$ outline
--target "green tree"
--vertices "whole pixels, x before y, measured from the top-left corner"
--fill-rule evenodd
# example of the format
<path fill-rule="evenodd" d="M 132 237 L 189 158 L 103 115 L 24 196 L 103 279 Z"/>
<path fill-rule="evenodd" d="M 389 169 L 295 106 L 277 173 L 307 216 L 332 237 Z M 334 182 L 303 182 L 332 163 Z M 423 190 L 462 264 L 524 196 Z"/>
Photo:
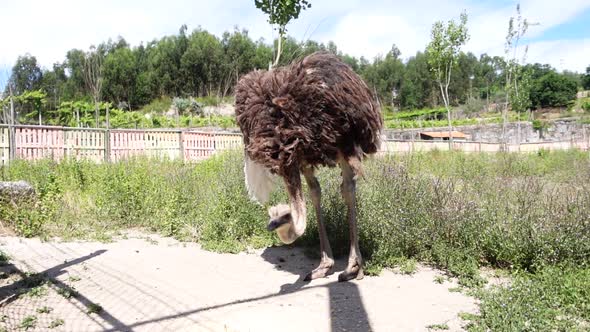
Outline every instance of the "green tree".
<path fill-rule="evenodd" d="M 84 69 L 84 79 L 88 90 L 95 104 L 95 126 L 99 128 L 99 104 L 101 99 L 104 80 L 103 71 L 104 53 L 99 49 L 92 46 L 85 56 Z"/>
<path fill-rule="evenodd" d="M 449 86 L 450 105 L 457 105 L 466 103 L 470 99 L 477 98 L 477 94 L 472 92 L 480 83 L 479 77 L 475 75 L 479 64 L 477 57 L 470 52 L 467 53 L 461 52 L 458 55 L 456 68 L 453 74 L 453 78 Z"/>
<path fill-rule="evenodd" d="M 181 68 L 186 87 L 183 91 L 187 94 L 200 95 L 208 95 L 216 93 L 219 94 L 221 87 L 220 83 L 222 78 L 227 76 L 223 71 L 224 50 L 222 45 L 218 38 L 205 30 L 197 29 L 188 37 L 188 47 L 181 59 Z"/>
<path fill-rule="evenodd" d="M 268 22 L 272 25 L 278 25 L 277 29 L 279 34 L 278 41 L 278 45 L 274 63 L 275 67 L 279 62 L 282 51 L 282 43 L 287 31 L 286 26 L 293 19 L 297 19 L 301 11 L 311 7 L 311 3 L 307 0 L 255 0 L 255 6 L 268 16 Z"/>
<path fill-rule="evenodd" d="M 503 77 L 501 73 L 505 65 L 503 58 L 496 56 L 492 57 L 486 54 L 482 54 L 480 57 L 478 66 L 475 75 L 477 80 L 481 80 L 479 87 L 479 92 L 480 98 L 485 98 L 488 109 L 490 105 L 490 98 L 496 94 L 501 89 Z"/>
<path fill-rule="evenodd" d="M 254 68 L 259 69 L 268 68 L 268 64 L 272 62 L 273 55 L 272 48 L 264 42 L 264 39 L 259 39 L 256 43 L 256 47 L 254 56 L 253 60 L 253 64 Z"/>
<path fill-rule="evenodd" d="M 108 54 L 105 59 L 103 72 L 104 78 L 104 95 L 107 100 L 112 100 L 118 105 L 126 103 L 129 110 L 131 111 L 134 99 L 133 95 L 137 78 L 137 69 L 136 58 L 131 50 L 127 47 L 121 47 Z"/>
<path fill-rule="evenodd" d="M 40 90 L 34 90 L 32 91 L 26 91 L 17 97 L 16 99 L 22 104 L 31 106 L 31 112 L 25 115 L 25 119 L 31 119 L 37 117 L 39 125 L 43 125 L 43 109 L 46 102 L 46 93 Z"/>
<path fill-rule="evenodd" d="M 43 72 L 42 82 L 41 85 L 41 89 L 47 93 L 47 106 L 51 109 L 56 109 L 60 104 L 64 94 L 65 86 L 67 82 L 68 78 L 65 71 L 65 66 L 60 63 L 54 63 L 52 70 L 48 70 Z"/>
<path fill-rule="evenodd" d="M 564 74 L 559 74 L 553 70 L 545 74 L 533 83 L 531 91 L 531 101 L 534 108 L 559 107 L 564 107 L 569 105 L 576 99 L 577 87 L 576 81 L 570 77 Z"/>
<path fill-rule="evenodd" d="M 149 61 L 149 51 L 142 43 L 132 52 L 135 58 L 136 70 L 137 71 L 134 89 L 132 96 L 131 105 L 138 107 L 148 104 L 151 100 L 157 98 L 157 95 L 152 95 L 152 88 L 149 83 L 150 83 L 149 77 L 150 73 Z"/>
<path fill-rule="evenodd" d="M 84 73 L 85 54 L 84 51 L 77 49 L 72 49 L 66 53 L 66 59 L 63 65 L 64 70 L 68 72 L 68 77 L 64 86 L 63 99 L 66 100 L 77 100 L 87 98 L 89 94 L 85 84 Z"/>
<path fill-rule="evenodd" d="M 449 91 L 453 68 L 457 65 L 460 48 L 468 41 L 469 37 L 467 29 L 467 15 L 464 11 L 460 16 L 460 20 L 458 24 L 454 20 L 450 20 L 446 25 L 440 21 L 434 23 L 431 33 L 431 42 L 427 45 L 428 62 L 438 84 L 447 112 L 449 131 L 450 144 L 452 144 L 452 124 L 450 104 Z"/>
<path fill-rule="evenodd" d="M 233 82 L 237 84 L 240 76 L 250 71 L 254 68 L 254 60 L 256 52 L 256 45 L 248 35 L 248 30 L 242 30 L 242 31 L 235 29 L 233 33 L 225 32 L 221 41 L 224 51 L 226 60 L 225 60 L 224 64 L 227 68 L 225 70 L 227 77 L 223 85 L 224 94 L 226 94 L 229 89 L 233 84 L 229 82 Z"/>
<path fill-rule="evenodd" d="M 8 83 L 12 88 L 12 93 L 15 95 L 20 95 L 28 91 L 39 89 L 42 82 L 42 72 L 37 63 L 37 59 L 33 56 L 27 53 L 27 54 L 18 57 L 16 62 L 12 69 L 12 71 Z"/>
<path fill-rule="evenodd" d="M 380 56 L 376 57 L 372 65 L 366 68 L 363 75 L 369 86 L 375 90 L 382 102 L 393 106 L 395 104 L 399 102 L 399 93 L 404 72 L 404 66 L 402 62 L 399 58 L 401 54 L 396 46 L 394 44 L 392 48 L 385 57 Z"/>
<path fill-rule="evenodd" d="M 437 97 L 440 93 L 436 93 L 438 89 L 433 79 L 433 75 L 429 68 L 428 61 L 428 57 L 425 53 L 417 52 L 417 54 L 409 59 L 406 64 L 404 74 L 401 84 L 400 95 L 400 100 L 401 108 L 406 109 L 418 109 L 435 105 Z"/>

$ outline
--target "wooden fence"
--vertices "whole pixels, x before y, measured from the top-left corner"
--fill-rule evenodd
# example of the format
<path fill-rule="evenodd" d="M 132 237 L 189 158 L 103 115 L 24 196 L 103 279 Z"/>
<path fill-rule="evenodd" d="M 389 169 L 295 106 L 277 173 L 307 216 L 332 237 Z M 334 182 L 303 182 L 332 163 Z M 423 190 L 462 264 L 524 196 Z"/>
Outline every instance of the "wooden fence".
<path fill-rule="evenodd" d="M 570 149 L 589 150 L 590 145 L 590 141 L 572 140 L 570 141 L 542 142 L 536 142 L 516 144 L 507 144 L 469 141 L 457 141 L 453 142 L 452 149 L 456 151 L 471 152 L 498 152 L 502 151 L 513 152 L 536 152 L 540 150 L 566 150 Z M 450 147 L 449 141 L 411 141 L 389 140 L 382 143 L 380 153 L 405 153 L 437 150 L 444 151 L 448 151 Z"/>
<path fill-rule="evenodd" d="M 42 126 L 12 126 L 0 125 L 0 165 L 7 165 L 11 159 L 37 160 L 47 158 L 55 160 L 66 158 L 91 160 L 97 162 L 118 161 L 135 156 L 147 156 L 188 161 L 198 161 L 209 157 L 219 151 L 242 147 L 242 138 L 240 134 L 186 130 L 147 129 L 143 130 L 119 129 L 108 130 L 104 129 L 77 128 Z M 495 152 L 499 151 L 520 152 L 534 152 L 542 149 L 549 150 L 579 149 L 589 150 L 590 141 L 545 142 L 503 145 L 496 143 L 461 141 L 455 141 L 452 148 L 459 151 L 470 152 Z M 408 141 L 391 140 L 382 142 L 381 153 L 406 153 L 435 150 L 448 151 L 450 147 L 448 141 Z"/>
<path fill-rule="evenodd" d="M 146 156 L 173 159 L 181 158 L 186 161 L 197 161 L 209 157 L 218 151 L 241 147 L 242 138 L 239 134 L 185 130 L 148 129 L 144 130 L 118 129 L 109 130 L 103 129 L 42 126 L 9 126 L 1 125 L 0 130 L 0 165 L 7 165 L 11 159 L 21 159 L 32 160 L 47 159 L 60 160 L 67 158 L 92 160 L 96 162 L 113 161 L 118 161 L 135 156 Z"/>

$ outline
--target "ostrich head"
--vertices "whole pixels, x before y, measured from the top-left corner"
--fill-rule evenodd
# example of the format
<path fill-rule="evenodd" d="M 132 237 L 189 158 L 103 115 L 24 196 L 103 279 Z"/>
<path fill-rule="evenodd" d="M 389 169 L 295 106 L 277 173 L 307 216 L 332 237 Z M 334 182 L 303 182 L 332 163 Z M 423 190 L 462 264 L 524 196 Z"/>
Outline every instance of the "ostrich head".
<path fill-rule="evenodd" d="M 289 206 L 285 204 L 281 204 L 271 207 L 268 212 L 270 219 L 267 227 L 268 231 L 276 231 L 279 237 L 283 243 L 289 244 L 295 241 L 297 237 L 294 232 L 294 228 L 293 217 L 291 214 L 291 210 Z"/>
<path fill-rule="evenodd" d="M 306 209 L 301 187 L 301 181 L 298 170 L 292 172 L 291 176 L 285 178 L 286 189 L 289 196 L 290 205 L 280 204 L 272 207 L 268 210 L 270 219 L 267 228 L 270 231 L 276 231 L 278 236 L 283 243 L 288 244 L 292 243 L 303 234 L 306 228 Z"/>

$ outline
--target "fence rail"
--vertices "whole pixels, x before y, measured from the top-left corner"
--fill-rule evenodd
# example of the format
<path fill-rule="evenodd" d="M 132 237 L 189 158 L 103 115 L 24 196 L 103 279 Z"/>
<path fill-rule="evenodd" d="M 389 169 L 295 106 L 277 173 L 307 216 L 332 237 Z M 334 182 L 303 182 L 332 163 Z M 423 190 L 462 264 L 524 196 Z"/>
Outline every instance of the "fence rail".
<path fill-rule="evenodd" d="M 6 165 L 13 159 L 39 160 L 47 158 L 55 160 L 66 158 L 91 160 L 97 162 L 119 161 L 134 156 L 147 156 L 188 161 L 198 161 L 209 157 L 219 151 L 242 147 L 242 138 L 240 134 L 189 130 L 159 129 L 103 129 L 18 125 L 14 126 L 0 125 L 0 165 Z M 580 141 L 544 142 L 502 145 L 498 143 L 463 141 L 455 141 L 452 146 L 453 150 L 468 152 L 495 152 L 499 151 L 520 152 L 533 152 L 541 150 L 558 150 L 571 149 L 590 150 L 590 136 L 588 140 Z M 382 143 L 380 153 L 406 153 L 435 150 L 448 151 L 450 147 L 448 141 L 412 141 L 388 140 Z"/>

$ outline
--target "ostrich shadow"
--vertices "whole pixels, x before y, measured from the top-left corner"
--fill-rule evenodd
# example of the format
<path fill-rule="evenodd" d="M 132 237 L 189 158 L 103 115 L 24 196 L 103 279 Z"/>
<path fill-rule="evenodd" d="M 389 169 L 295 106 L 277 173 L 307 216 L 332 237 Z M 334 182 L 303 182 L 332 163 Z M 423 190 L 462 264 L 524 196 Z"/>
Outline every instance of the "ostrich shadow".
<path fill-rule="evenodd" d="M 349 282 L 342 282 L 335 281 L 316 286 L 328 288 L 329 299 L 331 330 L 332 332 L 341 331 L 372 331 L 369 319 L 360 294 L 360 291 L 355 281 Z M 304 288 L 309 284 L 312 288 L 315 281 L 303 281 L 306 274 L 316 267 L 319 262 L 319 258 L 311 258 L 303 248 L 294 246 L 284 245 L 286 246 L 272 247 L 267 248 L 262 252 L 261 257 L 268 262 L 274 265 L 277 270 L 288 272 L 293 274 L 298 277 L 293 283 L 282 285 L 278 294 L 286 294 L 296 292 Z M 345 259 L 337 258 L 332 273 L 337 274 L 346 268 L 347 263 Z"/>

